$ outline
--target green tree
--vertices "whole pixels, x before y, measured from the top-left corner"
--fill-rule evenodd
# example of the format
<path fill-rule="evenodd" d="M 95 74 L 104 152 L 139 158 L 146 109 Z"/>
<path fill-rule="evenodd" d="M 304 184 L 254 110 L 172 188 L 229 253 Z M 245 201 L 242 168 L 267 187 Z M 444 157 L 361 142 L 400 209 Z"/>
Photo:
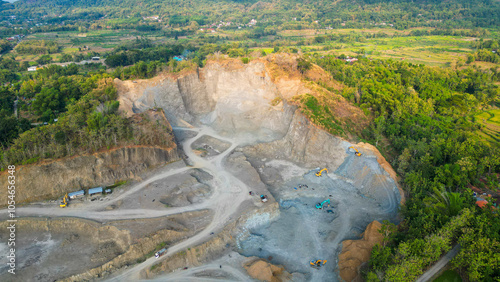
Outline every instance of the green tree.
<path fill-rule="evenodd" d="M 43 55 L 41 56 L 36 60 L 37 64 L 41 65 L 45 65 L 48 64 L 52 62 L 52 56 L 48 55 Z"/>
<path fill-rule="evenodd" d="M 461 193 L 453 192 L 447 192 L 434 187 L 433 190 L 433 194 L 429 198 L 424 199 L 424 203 L 429 207 L 435 212 L 444 214 L 451 217 L 457 215 L 466 205 L 465 197 L 463 197 Z"/>
<path fill-rule="evenodd" d="M 300 59 L 297 59 L 297 69 L 302 73 L 304 73 L 308 71 L 312 67 L 312 63 L 309 61 L 302 58 L 298 58 Z"/>
<path fill-rule="evenodd" d="M 44 87 L 39 94 L 36 95 L 34 100 L 32 104 L 32 108 L 36 114 L 41 115 L 47 115 L 47 111 L 53 112 L 56 111 L 58 112 L 63 110 L 64 104 L 58 90 L 54 88 L 50 88 Z"/>

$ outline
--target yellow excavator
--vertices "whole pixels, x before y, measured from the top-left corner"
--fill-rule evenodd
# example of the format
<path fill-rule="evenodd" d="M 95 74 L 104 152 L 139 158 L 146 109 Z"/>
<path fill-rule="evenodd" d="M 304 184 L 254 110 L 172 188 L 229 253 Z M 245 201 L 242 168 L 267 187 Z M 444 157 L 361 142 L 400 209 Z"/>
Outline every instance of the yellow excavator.
<path fill-rule="evenodd" d="M 325 169 L 322 169 L 314 175 L 318 176 L 316 177 L 321 177 L 323 172 L 326 171 L 328 174 L 328 172 L 327 168 L 323 168 Z"/>
<path fill-rule="evenodd" d="M 312 260 L 311 262 L 310 260 L 310 265 L 313 267 L 319 268 L 324 265 L 327 261 L 328 260 Z"/>
<path fill-rule="evenodd" d="M 357 149 L 352 146 L 347 149 L 349 149 L 353 148 L 351 149 L 355 150 L 355 155 L 359 157 L 360 156 L 362 155 Z"/>
<path fill-rule="evenodd" d="M 69 199 L 67 192 L 66 194 L 63 198 L 61 204 L 60 202 L 60 207 L 62 208 L 67 207 Z"/>

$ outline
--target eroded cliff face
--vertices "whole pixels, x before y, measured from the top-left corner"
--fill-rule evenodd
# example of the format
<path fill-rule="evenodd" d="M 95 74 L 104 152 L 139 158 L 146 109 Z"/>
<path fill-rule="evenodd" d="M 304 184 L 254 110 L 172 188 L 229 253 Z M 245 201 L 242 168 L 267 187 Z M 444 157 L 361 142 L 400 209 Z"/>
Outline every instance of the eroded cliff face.
<path fill-rule="evenodd" d="M 36 164 L 16 166 L 16 204 L 45 200 L 51 200 L 61 197 L 66 193 L 92 187 L 112 185 L 117 181 L 130 179 L 135 177 L 149 168 L 175 161 L 180 159 L 174 139 L 171 126 L 162 111 L 155 111 L 151 110 L 139 115 L 135 115 L 130 119 L 138 140 L 147 136 L 150 143 L 142 144 L 156 144 L 144 146 L 138 145 L 122 146 L 107 150 L 100 151 L 96 153 L 78 156 L 68 157 L 56 160 L 46 160 Z M 9 173 L 0 171 L 0 184 L 7 187 Z M 0 189 L 0 196 L 6 200 L 0 202 L 0 206 L 5 207 L 7 203 L 7 189 Z M 153 143 L 149 140 L 155 138 L 160 141 Z M 160 125 L 161 131 L 151 125 Z"/>
<path fill-rule="evenodd" d="M 163 148 L 135 146 L 131 147 L 122 147 L 96 154 L 68 158 L 41 164 L 21 166 L 16 167 L 16 203 L 22 203 L 59 198 L 66 193 L 85 188 L 110 185 L 116 181 L 133 178 L 148 168 L 174 161 L 179 159 L 176 148 L 167 149 Z M 7 183 L 8 173 L 1 173 L 0 178 L 0 183 Z M 1 189 L 0 196 L 7 200 L 6 189 Z M 8 203 L 2 202 L 3 207 Z"/>
<path fill-rule="evenodd" d="M 136 82 L 115 80 L 118 88 L 121 109 L 130 115 L 156 106 L 164 109 L 169 120 L 175 126 L 189 126 L 189 124 L 202 124 L 209 125 L 223 135 L 240 137 L 242 145 L 248 144 L 263 143 L 244 150 L 246 154 L 257 154 L 262 152 L 293 161 L 310 168 L 324 166 L 335 169 L 343 162 L 349 143 L 329 134 L 315 126 L 302 115 L 295 105 L 291 104 L 287 99 L 293 96 L 318 91 L 304 84 L 296 75 L 287 76 L 273 60 L 256 60 L 246 65 L 237 60 L 209 61 L 205 68 L 184 73 L 179 76 L 163 75 L 150 80 L 140 80 Z M 352 106 L 345 113 L 346 117 L 360 115 Z"/>
<path fill-rule="evenodd" d="M 127 81 L 114 80 L 119 90 L 120 110 L 130 116 L 157 107 L 162 108 L 173 126 L 187 127 L 196 126 L 195 130 L 204 130 L 208 128 L 229 139 L 236 148 L 235 153 L 223 160 L 230 173 L 252 184 L 252 192 L 266 193 L 268 185 L 258 184 L 265 169 L 273 169 L 273 163 L 266 168 L 266 159 L 291 161 L 301 167 L 297 175 L 317 167 L 327 167 L 330 172 L 342 176 L 342 183 L 332 182 L 347 187 L 345 191 L 359 191 L 377 201 L 388 203 L 378 212 L 382 214 L 394 212 L 398 197 L 392 195 L 393 183 L 385 179 L 385 173 L 388 179 L 395 177 L 380 158 L 375 148 L 362 147 L 363 158 L 356 158 L 348 148 L 351 144 L 343 139 L 329 134 L 309 121 L 292 101 L 294 96 L 318 91 L 295 74 L 288 75 L 284 69 L 293 67 L 293 58 L 280 65 L 275 64 L 281 58 L 256 60 L 244 65 L 238 60 L 209 61 L 205 68 L 183 72 L 175 75 L 165 74 L 149 80 Z M 222 230 L 206 241 L 196 243 L 186 250 L 178 252 L 154 266 L 142 269 L 141 278 L 147 278 L 188 266 L 196 266 L 217 258 L 233 247 L 241 248 L 239 243 L 250 235 L 248 230 L 279 219 L 280 205 L 270 196 L 271 201 L 264 205 L 258 201 L 258 209 L 252 209 L 247 205 L 243 206 L 241 216 L 224 224 Z M 74 178 L 72 184 L 93 186 L 109 179 L 120 179 L 133 177 L 136 172 L 159 163 L 178 158 L 176 154 L 166 158 L 170 151 L 152 147 L 142 152 L 135 148 L 126 148 L 116 156 L 83 156 L 79 163 L 69 161 L 64 165 L 74 170 L 56 176 L 57 179 L 68 177 L 77 169 L 88 178 Z M 66 281 L 85 280 L 100 277 L 114 270 L 116 265 L 114 260 L 80 274 L 72 276 Z M 348 218 L 344 221 L 337 221 L 340 227 L 335 233 L 342 232 L 332 244 L 336 247 L 351 231 L 348 223 L 356 220 Z M 343 109 L 343 118 L 357 117 L 359 110 L 339 98 L 339 108 Z M 122 266 L 124 256 L 130 262 L 133 257 L 121 252 L 116 258 Z M 319 187 L 321 180 L 310 173 L 304 178 L 312 178 Z M 256 173 L 250 173 L 255 159 L 262 163 L 254 168 Z M 345 212 L 348 217 L 352 212 L 349 207 L 341 211 L 341 207 L 335 212 Z M 189 137 L 189 130 L 176 130 L 179 137 L 182 133 Z M 44 168 L 57 174 L 58 166 Z M 354 224 L 362 229 L 368 222 Z M 34 169 L 30 175 L 35 176 L 41 171 Z M 154 249 L 155 239 L 146 249 Z M 137 245 L 137 253 L 144 248 Z M 333 266 L 327 274 L 334 274 Z M 47 177 L 45 185 L 51 183 Z M 63 192 L 57 189 L 54 194 Z"/>
<path fill-rule="evenodd" d="M 191 236 L 197 232 L 189 228 L 191 220 L 206 224 L 210 221 L 213 214 L 209 211 L 203 210 L 165 217 L 136 220 L 120 220 L 103 223 L 77 218 L 21 218 L 16 223 L 18 234 L 16 241 L 17 268 L 23 270 L 18 272 L 14 279 L 10 273 L 2 271 L 0 277 L 0 281 L 87 281 L 105 275 L 122 266 L 136 263 L 137 259 L 142 259 L 157 248 L 158 244 L 166 242 L 171 243 L 181 240 L 187 236 Z M 10 223 L 5 221 L 0 223 L 0 238 L 2 242 L 6 242 L 9 235 L 7 227 Z M 6 244 L 0 242 L 0 248 L 6 248 Z M 4 268 L 3 264 L 0 269 Z"/>
<path fill-rule="evenodd" d="M 272 106 L 271 101 L 280 96 L 279 91 L 267 72 L 263 62 L 255 62 L 245 65 L 235 59 L 220 62 L 210 61 L 205 68 L 189 72 L 177 77 L 162 75 L 150 80 L 139 80 L 135 83 L 128 81 L 115 80 L 119 93 L 120 109 L 124 111 L 130 115 L 156 106 L 163 108 L 169 120 L 173 126 L 185 126 L 189 124 L 201 123 L 208 124 L 222 134 L 235 135 L 258 140 L 247 140 L 248 144 L 253 141 L 267 142 L 280 138 L 288 131 L 288 127 L 294 113 L 294 107 L 281 104 L 277 106 Z"/>
<path fill-rule="evenodd" d="M 377 244 L 381 244 L 383 241 L 383 236 L 379 231 L 381 228 L 381 223 L 377 221 L 374 221 L 368 225 L 365 231 L 362 235 L 362 238 L 358 240 L 346 240 L 342 242 L 343 246 L 341 254 L 339 256 L 339 274 L 342 279 L 349 282 L 354 281 L 362 281 L 359 272 L 360 267 L 369 260 L 373 247 Z"/>

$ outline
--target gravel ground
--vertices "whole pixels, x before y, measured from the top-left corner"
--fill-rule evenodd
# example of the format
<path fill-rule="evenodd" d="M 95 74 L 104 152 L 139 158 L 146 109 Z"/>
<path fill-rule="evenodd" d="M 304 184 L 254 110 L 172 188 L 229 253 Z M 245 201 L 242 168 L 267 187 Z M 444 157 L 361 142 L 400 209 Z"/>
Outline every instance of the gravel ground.
<path fill-rule="evenodd" d="M 369 186 L 366 182 L 360 185 L 355 176 L 345 173 L 354 163 L 358 166 L 374 167 L 363 177 L 381 179 L 377 185 L 390 187 L 395 186 L 373 163 L 373 159 L 353 159 L 348 157 L 337 172 L 323 173 L 322 177 L 315 176 L 316 170 L 309 170 L 291 162 L 261 158 L 252 161 L 254 166 L 258 166 L 261 177 L 268 186 L 275 199 L 280 203 L 280 219 L 266 226 L 250 230 L 251 235 L 241 245 L 240 253 L 246 256 L 255 256 L 268 259 L 271 263 L 284 265 L 288 272 L 304 273 L 309 281 L 326 281 L 339 280 L 337 272 L 338 255 L 341 250 L 341 241 L 348 239 L 357 239 L 371 221 L 376 220 L 389 220 L 396 221 L 397 206 L 392 205 L 392 201 L 398 196 L 385 193 L 386 199 L 376 193 L 376 197 L 367 193 L 382 188 Z M 316 259 L 327 259 L 327 264 L 319 270 L 309 267 L 309 261 Z M 322 209 L 317 209 L 314 205 L 330 198 L 331 205 Z"/>

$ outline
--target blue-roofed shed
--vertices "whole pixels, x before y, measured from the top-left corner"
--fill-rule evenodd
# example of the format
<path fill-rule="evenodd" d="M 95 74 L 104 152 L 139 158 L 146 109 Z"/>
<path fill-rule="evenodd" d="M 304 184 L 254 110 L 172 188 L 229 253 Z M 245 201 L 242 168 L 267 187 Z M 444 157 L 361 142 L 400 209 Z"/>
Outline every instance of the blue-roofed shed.
<path fill-rule="evenodd" d="M 84 196 L 85 192 L 84 190 L 81 190 L 79 191 L 68 193 L 68 197 L 71 199 L 75 199 L 75 198 Z"/>
<path fill-rule="evenodd" d="M 95 195 L 98 194 L 102 194 L 103 192 L 103 187 L 95 187 L 97 188 L 93 188 L 89 189 L 89 193 L 88 191 L 89 196 Z"/>

